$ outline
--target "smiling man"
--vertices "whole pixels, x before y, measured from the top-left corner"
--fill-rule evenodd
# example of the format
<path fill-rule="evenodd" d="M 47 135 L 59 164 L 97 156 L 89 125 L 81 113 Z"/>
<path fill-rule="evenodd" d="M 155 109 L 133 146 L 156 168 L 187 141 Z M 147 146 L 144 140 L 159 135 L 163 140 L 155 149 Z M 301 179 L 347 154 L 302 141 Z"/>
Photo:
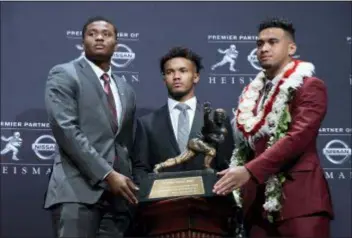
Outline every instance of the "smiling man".
<path fill-rule="evenodd" d="M 50 70 L 45 91 L 45 100 L 50 126 L 59 148 L 59 152 L 54 160 L 53 171 L 51 175 L 45 200 L 45 208 L 51 210 L 55 237 L 122 237 L 131 219 L 128 204 L 137 204 L 135 193 L 138 188 L 132 181 L 131 163 L 133 168 L 138 164 L 130 161 L 129 153 L 133 142 L 133 124 L 136 106 L 135 101 L 135 93 L 129 85 L 115 77 L 112 71 L 110 61 L 117 46 L 117 30 L 112 22 L 102 17 L 95 17 L 87 21 L 82 30 L 84 52 L 85 56 L 64 64 L 57 65 Z"/>

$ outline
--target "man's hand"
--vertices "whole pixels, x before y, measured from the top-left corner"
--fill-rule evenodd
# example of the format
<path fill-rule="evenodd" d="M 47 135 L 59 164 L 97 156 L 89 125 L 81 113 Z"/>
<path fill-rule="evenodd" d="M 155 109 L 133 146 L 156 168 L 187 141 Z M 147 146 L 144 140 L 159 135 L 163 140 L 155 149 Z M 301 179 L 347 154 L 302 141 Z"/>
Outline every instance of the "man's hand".
<path fill-rule="evenodd" d="M 125 176 L 115 171 L 112 171 L 107 175 L 106 180 L 111 189 L 112 192 L 117 195 L 121 195 L 125 198 L 132 204 L 138 204 L 138 201 L 134 193 L 136 191 L 140 189 L 132 182 L 132 180 Z"/>
<path fill-rule="evenodd" d="M 250 178 L 250 174 L 248 170 L 243 166 L 239 166 L 237 167 L 232 167 L 217 173 L 219 175 L 223 176 L 222 178 L 218 180 L 218 182 L 214 185 L 213 192 L 219 195 L 226 195 L 233 191 L 234 190 L 244 185 Z"/>

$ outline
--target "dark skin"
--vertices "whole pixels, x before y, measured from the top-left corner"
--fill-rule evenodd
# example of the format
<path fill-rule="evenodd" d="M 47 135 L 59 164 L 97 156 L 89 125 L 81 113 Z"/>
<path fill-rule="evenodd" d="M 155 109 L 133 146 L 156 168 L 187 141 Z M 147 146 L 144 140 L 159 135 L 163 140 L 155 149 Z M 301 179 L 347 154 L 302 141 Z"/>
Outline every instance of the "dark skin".
<path fill-rule="evenodd" d="M 191 60 L 184 58 L 180 57 L 176 57 L 169 60 L 165 63 L 164 68 L 164 81 L 167 87 L 169 96 L 177 101 L 182 102 L 186 101 L 194 96 L 195 86 L 199 80 L 199 75 L 197 72 L 195 64 Z"/>
<path fill-rule="evenodd" d="M 99 67 L 106 72 L 110 69 L 110 61 L 112 56 L 114 52 L 117 47 L 117 42 L 115 30 L 113 25 L 107 22 L 103 21 L 96 21 L 88 25 L 83 39 L 83 45 L 86 57 L 95 64 Z"/>
<path fill-rule="evenodd" d="M 83 43 L 85 54 L 87 58 L 99 67 L 106 72 L 110 69 L 110 61 L 113 54 L 117 45 L 116 33 L 115 33 L 113 25 L 107 22 L 103 21 L 96 21 L 88 25 L 84 36 Z M 113 170 L 105 178 L 112 192 L 116 195 L 122 195 L 126 199 L 132 204 L 137 204 L 138 202 L 135 193 L 139 188 L 133 183 L 131 179 Z"/>

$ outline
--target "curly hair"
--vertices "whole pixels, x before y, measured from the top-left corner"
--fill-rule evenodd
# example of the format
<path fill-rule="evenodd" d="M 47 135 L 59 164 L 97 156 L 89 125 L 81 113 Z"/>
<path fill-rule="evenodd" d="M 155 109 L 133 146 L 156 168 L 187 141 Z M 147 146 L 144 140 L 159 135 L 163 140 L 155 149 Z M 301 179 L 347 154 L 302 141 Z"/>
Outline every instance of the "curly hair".
<path fill-rule="evenodd" d="M 195 64 L 197 73 L 199 73 L 202 68 L 203 70 L 202 59 L 198 54 L 187 48 L 181 47 L 173 47 L 173 48 L 169 50 L 169 52 L 160 59 L 160 69 L 163 74 L 164 74 L 164 69 L 165 63 L 171 59 L 179 57 L 187 59 L 191 61 Z"/>

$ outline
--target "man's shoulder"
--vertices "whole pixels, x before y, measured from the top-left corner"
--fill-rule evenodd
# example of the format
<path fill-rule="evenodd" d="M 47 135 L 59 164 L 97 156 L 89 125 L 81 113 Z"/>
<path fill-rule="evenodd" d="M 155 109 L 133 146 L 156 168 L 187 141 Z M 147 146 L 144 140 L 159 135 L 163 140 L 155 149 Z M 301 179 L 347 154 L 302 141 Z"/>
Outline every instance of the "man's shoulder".
<path fill-rule="evenodd" d="M 301 88 L 304 90 L 305 89 L 309 89 L 316 87 L 320 87 L 321 89 L 321 87 L 325 88 L 326 86 L 325 87 L 325 82 L 321 79 L 315 76 L 310 76 L 312 77 L 304 77 L 303 79 L 303 83 Z"/>
<path fill-rule="evenodd" d="M 327 89 L 325 84 L 323 80 L 317 77 L 313 76 L 309 77 L 305 77 L 303 78 L 303 82 L 297 89 L 295 93 L 294 100 L 291 102 L 292 104 L 299 103 L 307 98 L 309 98 L 309 100 L 321 100 L 325 97 L 327 96 Z"/>
<path fill-rule="evenodd" d="M 49 73 L 63 72 L 70 73 L 74 72 L 75 68 L 75 64 L 79 61 L 76 59 L 73 60 L 57 64 L 52 67 L 49 71 Z"/>
<path fill-rule="evenodd" d="M 161 107 L 152 111 L 147 113 L 144 115 L 138 118 L 138 120 L 142 123 L 152 123 L 158 120 L 163 117 L 167 116 L 167 105 L 165 105 Z"/>
<path fill-rule="evenodd" d="M 324 83 L 324 81 L 316 76 L 312 76 L 310 77 L 304 77 L 304 82 L 307 83 L 316 82 L 320 83 Z"/>

